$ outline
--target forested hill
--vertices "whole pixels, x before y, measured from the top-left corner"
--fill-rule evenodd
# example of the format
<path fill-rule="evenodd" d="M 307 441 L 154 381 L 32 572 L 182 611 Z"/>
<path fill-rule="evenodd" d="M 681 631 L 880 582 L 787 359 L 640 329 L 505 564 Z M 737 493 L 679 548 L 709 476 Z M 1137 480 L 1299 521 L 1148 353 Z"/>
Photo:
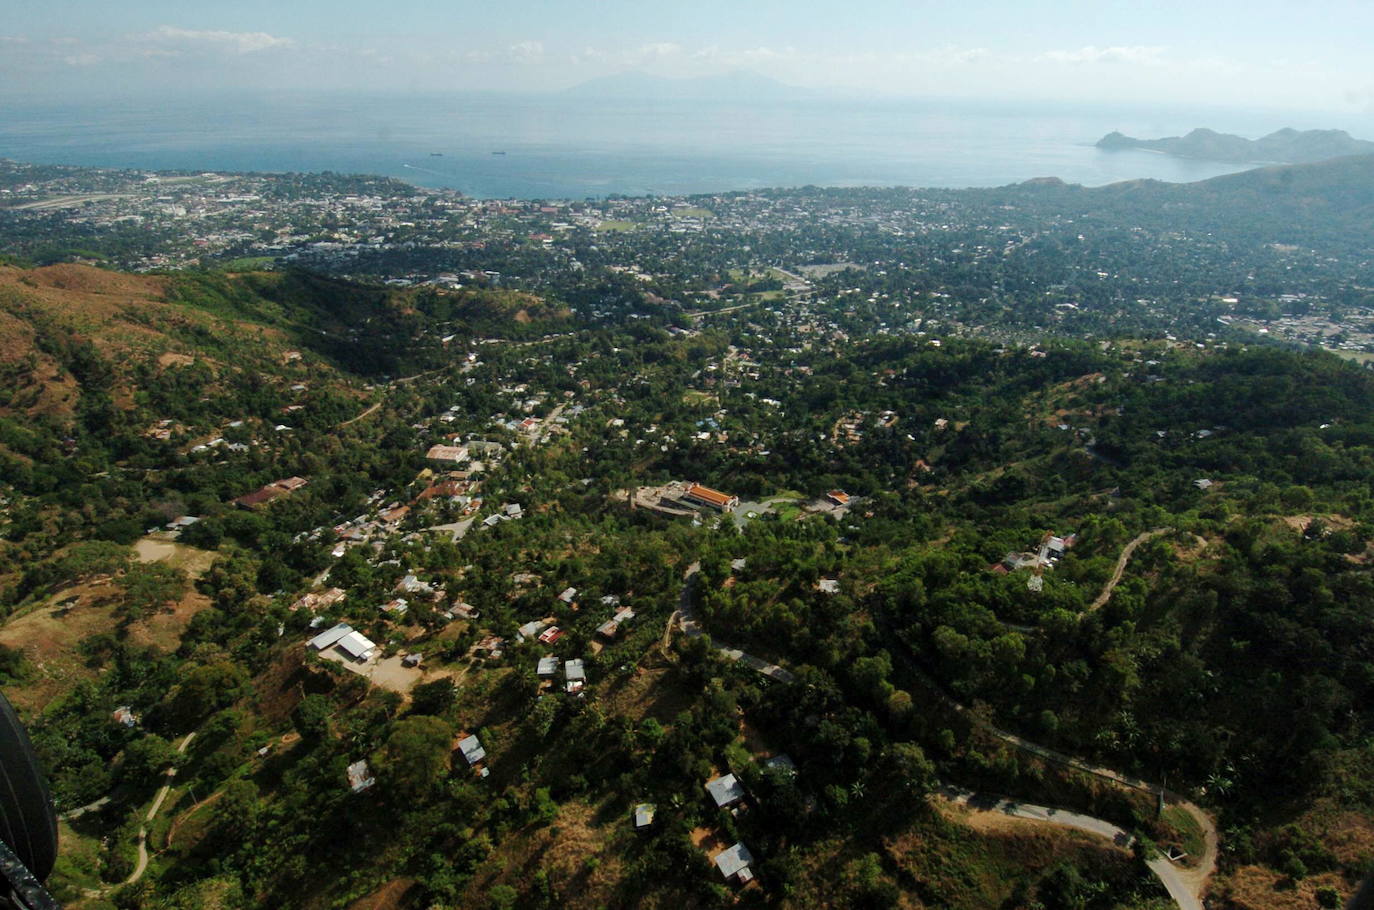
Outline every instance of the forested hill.
<path fill-rule="evenodd" d="M 1315 163 L 1262 168 L 1188 184 L 1173 184 L 1151 180 L 1129 181 L 1091 189 L 1048 178 L 988 191 L 968 191 L 1021 204 L 1032 202 L 1063 215 L 1080 215 L 1099 225 L 1181 231 L 1195 230 L 1210 231 L 1225 239 L 1326 247 L 1333 251 L 1367 251 L 1374 243 L 1374 155 L 1359 155 Z"/>

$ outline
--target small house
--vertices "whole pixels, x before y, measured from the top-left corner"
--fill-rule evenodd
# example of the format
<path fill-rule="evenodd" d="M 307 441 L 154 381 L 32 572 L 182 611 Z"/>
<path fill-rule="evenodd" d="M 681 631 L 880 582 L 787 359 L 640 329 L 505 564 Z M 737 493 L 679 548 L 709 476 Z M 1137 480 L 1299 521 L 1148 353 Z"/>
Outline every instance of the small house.
<path fill-rule="evenodd" d="M 738 842 L 716 856 L 715 863 L 726 881 L 732 881 L 742 885 L 752 881 L 754 877 L 750 867 L 754 859 L 749 851 L 742 842 Z"/>
<path fill-rule="evenodd" d="M 634 826 L 637 831 L 643 831 L 652 827 L 656 811 L 656 805 L 649 803 L 642 803 L 635 806 L 633 810 L 633 818 Z"/>
<path fill-rule="evenodd" d="M 486 758 L 486 753 L 476 735 L 474 734 L 466 737 L 458 742 L 458 748 L 470 766 L 474 766 Z"/>
<path fill-rule="evenodd" d="M 568 587 L 561 592 L 558 596 L 558 599 L 566 604 L 571 604 L 576 596 L 577 593 L 577 589 L 573 587 Z"/>
<path fill-rule="evenodd" d="M 541 678 L 553 678 L 557 675 L 559 661 L 557 657 L 552 655 L 548 655 L 539 659 L 537 666 L 537 676 Z"/>
<path fill-rule="evenodd" d="M 564 667 L 566 686 L 566 691 L 570 694 L 576 694 L 581 692 L 585 686 L 586 680 L 584 661 L 580 659 L 570 659 L 565 662 Z"/>
<path fill-rule="evenodd" d="M 725 808 L 742 801 L 746 794 L 745 790 L 734 774 L 731 773 L 706 782 L 705 787 L 719 808 Z"/>
<path fill-rule="evenodd" d="M 365 760 L 360 760 L 349 765 L 346 771 L 348 783 L 352 792 L 359 793 L 375 784 L 375 780 Z"/>

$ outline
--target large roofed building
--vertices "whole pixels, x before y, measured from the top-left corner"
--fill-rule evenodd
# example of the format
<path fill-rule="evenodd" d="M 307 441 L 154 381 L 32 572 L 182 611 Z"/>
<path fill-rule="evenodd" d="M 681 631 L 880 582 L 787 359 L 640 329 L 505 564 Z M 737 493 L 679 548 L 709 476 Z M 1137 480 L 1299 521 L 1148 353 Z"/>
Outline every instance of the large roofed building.
<path fill-rule="evenodd" d="M 693 504 L 701 505 L 727 512 L 735 508 L 739 503 L 738 497 L 729 495 L 697 483 L 690 483 L 687 488 L 684 495 L 684 499 Z"/>

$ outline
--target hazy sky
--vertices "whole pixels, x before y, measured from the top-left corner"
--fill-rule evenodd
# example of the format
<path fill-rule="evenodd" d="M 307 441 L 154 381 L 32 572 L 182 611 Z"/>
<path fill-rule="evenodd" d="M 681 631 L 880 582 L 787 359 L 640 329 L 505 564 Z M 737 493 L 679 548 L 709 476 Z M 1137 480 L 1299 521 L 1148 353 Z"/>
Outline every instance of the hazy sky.
<path fill-rule="evenodd" d="M 226 89 L 551 90 L 632 68 L 674 77 L 747 69 L 796 85 L 888 95 L 1182 103 L 1360 113 L 1374 111 L 1374 63 L 1368 51 L 1374 30 L 1374 3 L 1367 0 L 1136 0 L 1039 0 L 811 0 L 563 0 L 453 0 L 370 2 L 350 0 L 8 0 L 0 25 L 0 94 L 69 97 Z"/>

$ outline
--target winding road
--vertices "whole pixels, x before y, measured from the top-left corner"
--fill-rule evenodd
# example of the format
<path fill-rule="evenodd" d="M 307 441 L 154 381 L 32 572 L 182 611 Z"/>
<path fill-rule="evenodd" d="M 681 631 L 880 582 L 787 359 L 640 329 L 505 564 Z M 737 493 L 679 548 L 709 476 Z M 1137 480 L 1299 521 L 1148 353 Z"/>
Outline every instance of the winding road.
<path fill-rule="evenodd" d="M 177 771 L 174 765 L 165 771 L 166 781 L 157 793 L 144 818 L 144 824 L 140 826 L 138 837 L 138 859 L 134 869 L 126 880 L 120 885 L 129 885 L 138 882 L 146 871 L 149 861 L 147 846 L 148 825 L 152 823 L 169 793 Z M 195 730 L 185 736 L 177 748 L 178 754 L 184 754 L 187 748 L 196 735 Z M 92 897 L 99 897 L 109 893 L 116 885 L 98 890 L 87 890 L 86 895 Z"/>
<path fill-rule="evenodd" d="M 1087 612 L 1092 612 L 1098 610 L 1108 602 L 1115 588 L 1121 581 L 1127 564 L 1138 546 L 1158 536 L 1168 533 L 1174 529 L 1166 528 L 1157 528 L 1140 534 L 1126 545 L 1118 559 L 1112 576 L 1106 583 L 1096 599 L 1087 607 Z"/>
<path fill-rule="evenodd" d="M 966 806 L 973 811 L 1002 814 L 1027 820 L 1077 829 L 1111 840 L 1117 846 L 1128 849 L 1134 844 L 1134 839 L 1128 832 L 1109 822 L 1075 812 L 1016 801 L 1006 798 L 989 797 L 960 788 L 946 785 L 939 790 L 939 796 L 953 803 Z M 1193 882 L 1187 874 L 1190 870 L 1180 868 L 1161 855 L 1145 861 L 1147 865 L 1165 887 L 1173 900 L 1183 910 L 1204 910 L 1204 906 Z"/>
<path fill-rule="evenodd" d="M 1086 773 L 1120 786 L 1158 796 L 1189 814 L 1203 830 L 1205 849 L 1195 868 L 1182 867 L 1159 855 L 1147 861 L 1148 866 L 1164 886 L 1180 910 L 1204 910 L 1202 896 L 1216 865 L 1219 839 L 1215 822 L 1207 812 L 1174 792 L 1133 777 L 1082 760 L 1038 744 L 996 727 L 942 692 L 946 704 L 988 734 L 1010 746 L 1056 764 Z M 1108 838 L 1120 846 L 1129 847 L 1134 840 L 1127 832 L 1107 821 L 1066 810 L 1023 803 L 1002 797 L 987 797 L 950 784 L 942 784 L 938 795 L 976 811 L 996 812 L 1038 822 L 1071 827 Z M 692 637 L 704 634 L 694 610 L 693 593 L 701 563 L 695 561 L 685 570 L 678 608 L 670 617 L 662 640 L 665 648 L 675 627 Z M 777 681 L 792 682 L 795 678 L 788 670 L 719 643 L 718 650 L 729 659 L 740 662 Z M 1170 530 L 1166 528 L 1143 533 L 1129 543 L 1119 559 L 1114 575 L 1098 599 L 1105 604 L 1137 545 Z"/>
<path fill-rule="evenodd" d="M 670 618 L 663 640 L 665 648 L 673 628 L 679 628 L 690 637 L 698 637 L 705 634 L 694 612 L 692 593 L 700 567 L 700 562 L 693 562 L 684 573 L 684 582 L 678 608 Z M 786 683 L 794 681 L 794 674 L 782 667 L 768 662 L 735 648 L 716 642 L 718 652 L 729 660 L 739 662 L 761 674 L 775 680 Z"/>
<path fill-rule="evenodd" d="M 138 849 L 139 857 L 136 867 L 124 884 L 132 884 L 140 880 L 146 869 L 149 859 L 146 843 L 147 837 L 147 827 L 154 820 L 169 792 L 177 772 L 174 765 L 166 771 L 166 781 L 157 794 L 145 817 L 144 825 L 140 827 Z M 197 734 L 193 731 L 186 736 L 177 748 L 178 754 L 184 754 L 190 743 Z"/>

